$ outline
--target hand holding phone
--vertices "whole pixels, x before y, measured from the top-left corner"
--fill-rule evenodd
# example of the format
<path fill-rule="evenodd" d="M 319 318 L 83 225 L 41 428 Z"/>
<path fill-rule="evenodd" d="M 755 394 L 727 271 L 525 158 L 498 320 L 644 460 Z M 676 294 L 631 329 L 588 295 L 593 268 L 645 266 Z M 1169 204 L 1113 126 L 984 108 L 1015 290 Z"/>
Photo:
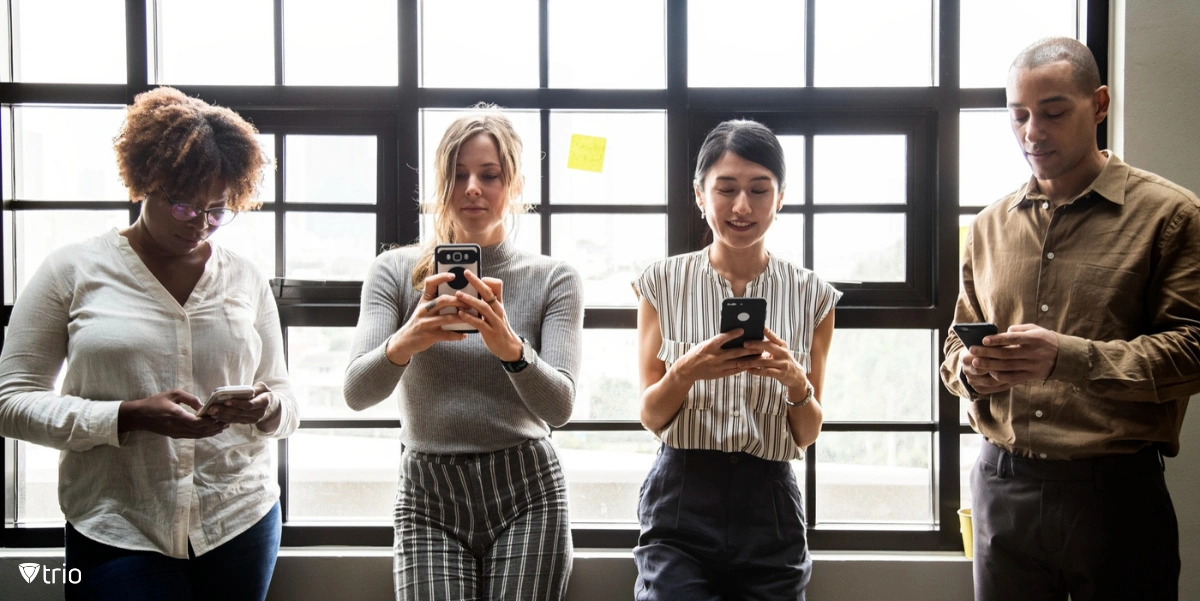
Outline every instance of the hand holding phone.
<path fill-rule="evenodd" d="M 233 386 L 225 386 L 216 388 L 208 399 L 197 412 L 197 416 L 203 416 L 207 414 L 214 405 L 218 405 L 228 400 L 252 400 L 255 396 L 255 387 L 246 385 L 235 385 Z"/>
<path fill-rule="evenodd" d="M 988 322 L 983 322 L 979 323 L 967 323 L 955 324 L 951 327 L 955 333 L 962 342 L 964 348 L 968 349 L 973 346 L 984 346 L 983 339 L 987 336 L 1000 333 L 996 325 Z"/>
<path fill-rule="evenodd" d="M 442 244 L 435 247 L 434 256 L 436 267 L 436 273 L 450 273 L 455 275 L 454 280 L 438 285 L 438 295 L 453 296 L 458 290 L 480 299 L 480 294 L 469 282 L 463 272 L 469 271 L 482 278 L 480 267 L 481 250 L 478 244 Z M 442 326 L 442 329 L 470 333 L 478 332 L 471 325 L 464 323 L 455 323 Z M 449 306 L 440 310 L 439 314 L 456 314 L 459 307 Z M 468 308 L 467 312 L 478 317 L 478 311 Z"/>
<path fill-rule="evenodd" d="M 724 333 L 739 328 L 743 329 L 743 334 L 732 340 L 722 345 L 722 349 L 738 348 L 743 347 L 745 341 L 756 341 L 763 340 L 767 305 L 766 299 L 759 297 L 735 297 L 722 300 L 720 327 L 720 332 Z"/>

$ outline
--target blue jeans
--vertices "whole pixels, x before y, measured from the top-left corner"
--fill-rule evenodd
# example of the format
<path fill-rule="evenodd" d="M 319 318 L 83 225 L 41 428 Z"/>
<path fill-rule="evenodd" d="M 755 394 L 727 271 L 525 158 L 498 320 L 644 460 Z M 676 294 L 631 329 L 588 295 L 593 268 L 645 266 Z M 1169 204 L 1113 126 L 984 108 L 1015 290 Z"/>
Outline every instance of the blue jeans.
<path fill-rule="evenodd" d="M 66 523 L 66 567 L 80 569 L 81 583 L 65 585 L 66 601 L 244 601 L 261 601 L 265 599 L 275 565 L 281 536 L 280 508 L 278 502 L 262 519 L 248 530 L 202 556 L 196 557 L 189 543 L 189 559 L 179 559 L 168 557 L 156 552 L 127 550 L 99 543 L 79 533 L 70 523 Z"/>

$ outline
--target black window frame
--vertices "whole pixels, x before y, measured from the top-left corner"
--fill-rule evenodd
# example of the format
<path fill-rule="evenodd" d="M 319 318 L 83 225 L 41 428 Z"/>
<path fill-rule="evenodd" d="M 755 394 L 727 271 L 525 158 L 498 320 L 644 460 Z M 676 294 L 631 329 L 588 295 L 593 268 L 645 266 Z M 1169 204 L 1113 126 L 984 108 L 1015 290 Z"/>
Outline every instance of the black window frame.
<path fill-rule="evenodd" d="M 913 88 L 812 88 L 815 0 L 807 4 L 805 67 L 808 88 L 695 89 L 687 86 L 687 1 L 666 0 L 666 89 L 656 90 L 597 90 L 548 88 L 548 0 L 539 2 L 539 88 L 491 90 L 421 88 L 419 84 L 419 0 L 398 0 L 399 85 L 380 87 L 283 86 L 283 0 L 274 0 L 275 86 L 203 86 L 175 85 L 182 91 L 237 110 L 275 139 L 277 158 L 285 164 L 283 135 L 324 133 L 376 135 L 378 140 L 377 205 L 284 203 L 283 170 L 276 171 L 276 201 L 263 207 L 276 213 L 276 277 L 284 276 L 284 216 L 287 211 L 370 212 L 376 214 L 376 244 L 405 243 L 418 239 L 417 202 L 421 108 L 463 108 L 482 100 L 509 108 L 541 111 L 541 245 L 548 255 L 552 237 L 552 214 L 666 214 L 668 256 L 700 249 L 704 226 L 692 203 L 691 175 L 697 149 L 709 127 L 729 117 L 759 118 L 782 134 L 805 134 L 807 175 L 812 173 L 812 135 L 861 132 L 902 133 L 909 139 L 907 205 L 812 205 L 812 177 L 805 177 L 804 203 L 786 205 L 783 212 L 805 214 L 805 263 L 813 265 L 813 215 L 825 212 L 903 212 L 906 216 L 906 281 L 840 286 L 846 294 L 838 309 L 838 328 L 916 328 L 936 331 L 939 350 L 952 320 L 959 279 L 958 223 L 961 216 L 977 214 L 981 207 L 958 206 L 960 110 L 1005 108 L 1004 89 L 959 89 L 959 1 L 935 0 L 934 86 Z M 550 203 L 550 111 L 574 109 L 666 111 L 666 203 L 661 205 L 557 205 Z M 815 550 L 962 550 L 956 513 L 959 503 L 959 443 L 972 430 L 959 422 L 959 400 L 935 382 L 933 419 L 926 422 L 826 422 L 826 432 L 923 432 L 932 436 L 933 525 L 926 527 L 827 527 L 814 522 L 817 504 L 815 447 L 809 451 L 805 477 L 810 546 Z M 125 84 L 0 83 L 0 104 L 123 105 L 148 88 L 151 59 L 148 38 L 153 5 L 145 0 L 125 0 L 127 79 Z M 299 284 L 295 295 L 279 299 L 285 341 L 288 327 L 355 325 L 361 284 L 323 291 Z M 337 545 L 386 546 L 392 543 L 392 526 L 385 524 L 335 525 L 284 523 L 283 546 Z M 0 547 L 53 547 L 62 545 L 63 528 L 12 525 L 14 482 L 12 444 L 0 441 L 0 515 L 5 515 Z M 577 547 L 629 548 L 637 544 L 635 525 L 575 523 L 572 530 Z M 1109 7 L 1107 0 L 1085 0 L 1086 22 L 1079 24 L 1107 79 Z M 133 222 L 139 207 L 125 202 L 35 201 L 16 199 L 3 201 L 4 219 L 14 210 L 97 209 L 127 208 Z M 588 307 L 584 328 L 635 328 L 637 317 L 633 308 Z M 303 419 L 301 428 L 395 428 L 396 419 Z M 561 431 L 639 431 L 635 420 L 569 422 Z M 287 511 L 287 440 L 278 442 L 280 483 Z M 13 306 L 3 305 L 0 318 L 7 325 Z M 10 268 L 0 264 L 0 278 Z"/>

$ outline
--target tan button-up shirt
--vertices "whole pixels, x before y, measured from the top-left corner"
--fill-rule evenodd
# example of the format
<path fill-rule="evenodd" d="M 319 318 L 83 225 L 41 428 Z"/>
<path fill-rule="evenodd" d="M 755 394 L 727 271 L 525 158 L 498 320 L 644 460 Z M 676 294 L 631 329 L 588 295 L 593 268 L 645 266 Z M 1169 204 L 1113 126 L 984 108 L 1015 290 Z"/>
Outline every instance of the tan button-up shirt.
<path fill-rule="evenodd" d="M 994 395 L 977 395 L 962 382 L 959 354 L 962 344 L 952 332 L 947 340 L 941 378 L 951 392 L 972 400 L 969 414 L 972 427 L 995 444 L 1018 455 L 1047 459 L 1073 459 L 1134 452 L 1155 443 L 1170 457 L 1179 453 L 1179 435 L 1189 397 L 1200 391 L 1200 201 L 1195 194 L 1152 173 L 1131 167 L 1109 152 L 1109 159 L 1096 181 L 1076 198 L 1055 209 L 1033 180 L 981 212 L 970 227 L 962 269 L 962 283 L 955 314 L 956 323 L 991 321 L 1002 331 L 1015 324 L 1035 324 L 1058 333 L 1059 351 L 1054 371 L 1046 381 L 1028 382 Z"/>

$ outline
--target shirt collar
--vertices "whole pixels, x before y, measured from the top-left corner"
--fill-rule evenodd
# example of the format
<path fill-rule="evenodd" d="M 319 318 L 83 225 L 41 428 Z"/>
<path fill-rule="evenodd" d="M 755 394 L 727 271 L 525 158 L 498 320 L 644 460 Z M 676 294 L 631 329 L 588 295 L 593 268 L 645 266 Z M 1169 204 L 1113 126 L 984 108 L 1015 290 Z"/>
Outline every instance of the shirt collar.
<path fill-rule="evenodd" d="M 747 286 L 747 293 L 753 288 L 757 289 L 758 285 L 773 278 L 781 278 L 784 276 L 782 260 L 777 257 L 768 250 L 768 263 L 764 271 L 755 277 Z M 703 270 L 709 273 L 714 280 L 723 285 L 727 286 L 728 282 L 713 268 L 709 259 L 711 244 L 700 251 Z"/>
<path fill-rule="evenodd" d="M 1124 205 L 1126 188 L 1130 167 L 1120 159 L 1110 150 L 1101 151 L 1108 159 L 1097 178 L 1082 192 L 1065 204 L 1068 204 L 1093 192 L 1098 196 L 1117 205 Z M 1044 200 L 1048 198 L 1038 190 L 1036 177 L 1031 176 L 1028 182 L 1018 190 L 1008 207 L 1009 212 L 1027 201 L 1039 201 Z"/>

